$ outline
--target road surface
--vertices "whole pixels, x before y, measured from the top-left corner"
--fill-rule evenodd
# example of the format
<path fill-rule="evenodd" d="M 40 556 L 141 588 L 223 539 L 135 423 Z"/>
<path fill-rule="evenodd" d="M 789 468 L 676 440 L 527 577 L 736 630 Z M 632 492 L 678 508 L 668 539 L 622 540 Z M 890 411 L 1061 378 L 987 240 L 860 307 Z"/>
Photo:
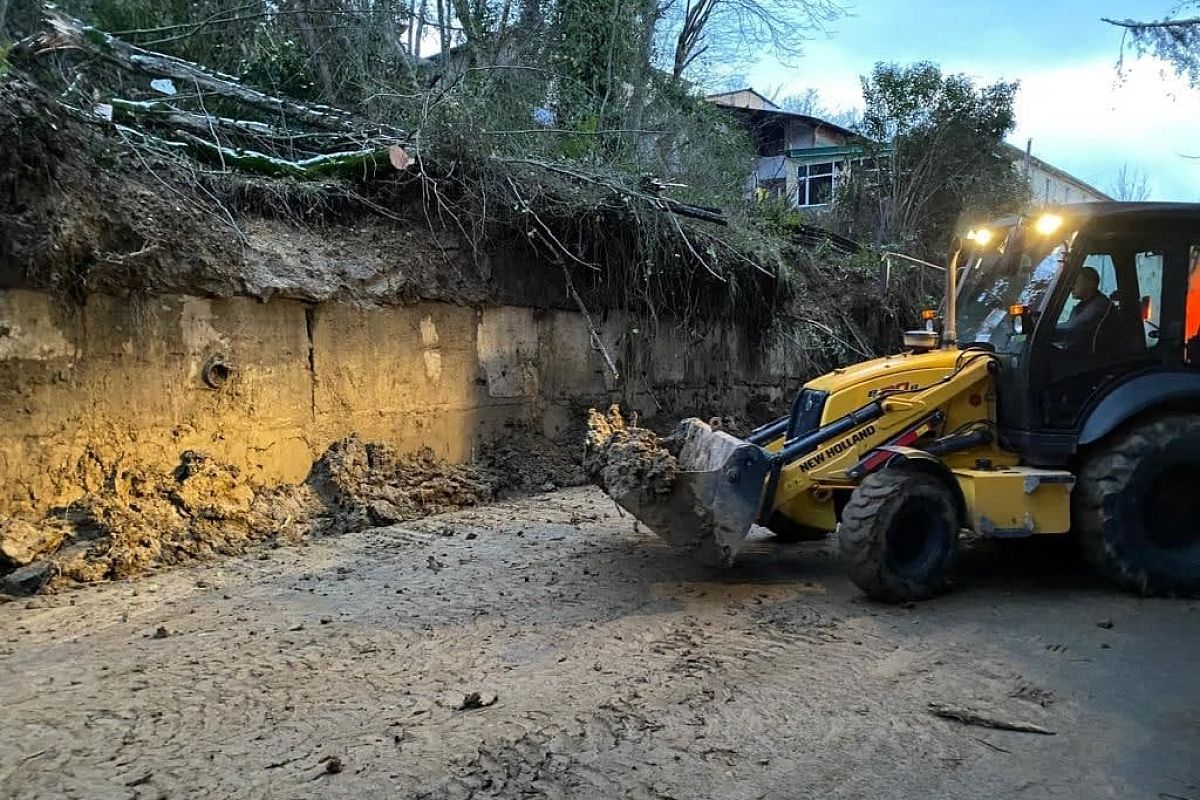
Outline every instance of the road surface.
<path fill-rule="evenodd" d="M 583 487 L 353 534 L 0 606 L 0 798 L 163 798 L 207 797 L 634 798 L 1135 798 L 1200 800 L 1200 603 L 1126 596 L 1095 582 L 1063 547 L 1045 542 L 973 548 L 964 555 L 960 586 L 943 598 L 905 608 L 870 603 L 841 575 L 829 543 L 780 545 L 764 540 L 735 571 L 713 572 L 679 558 L 594 490 Z M 965 708 L 996 721 L 1030 723 L 1054 732 L 1047 736 L 967 725 L 930 714 L 931 702 Z"/>

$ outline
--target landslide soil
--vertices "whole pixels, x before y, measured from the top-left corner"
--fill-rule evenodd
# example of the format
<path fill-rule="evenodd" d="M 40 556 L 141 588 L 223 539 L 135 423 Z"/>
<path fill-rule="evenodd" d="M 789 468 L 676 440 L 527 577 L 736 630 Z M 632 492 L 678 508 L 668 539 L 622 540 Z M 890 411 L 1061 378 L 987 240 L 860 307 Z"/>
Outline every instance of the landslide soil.
<path fill-rule="evenodd" d="M 421 208 L 420 192 L 389 184 L 376 188 L 211 175 L 193 165 L 165 158 L 101 124 L 84 125 L 44 92 L 18 76 L 0 77 L 0 288 L 48 289 L 79 300 L 92 293 L 124 294 L 150 292 L 221 296 L 279 297 L 316 302 L 336 300 L 371 305 L 435 299 L 464 303 L 506 302 L 513 299 L 482 254 L 473 254 L 453 228 L 431 224 Z M 369 211 L 377 203 L 389 206 L 387 217 Z M 365 197 L 374 190 L 392 194 L 387 199 Z"/>
<path fill-rule="evenodd" d="M 544 491 L 583 482 L 582 472 L 563 449 L 524 430 L 513 430 L 502 440 L 485 445 L 478 464 L 448 464 L 426 451 L 403 456 L 387 445 L 350 436 L 333 444 L 314 464 L 308 479 L 301 485 L 252 486 L 236 467 L 190 450 L 182 454 L 179 466 L 170 474 L 126 464 L 110 469 L 102 490 L 87 494 L 64 513 L 39 521 L 0 519 L 0 596 L 59 590 L 71 584 L 123 579 L 213 556 L 239 554 L 256 543 L 291 544 L 311 536 L 341 534 L 472 506 L 515 492 Z"/>
<path fill-rule="evenodd" d="M 733 571 L 705 571 L 639 530 L 596 489 L 578 488 L 327 538 L 126 583 L 112 583 L 0 606 L 0 796 L 115 798 L 722 798 L 1200 798 L 1200 674 L 1195 670 L 1200 603 L 1124 596 L 1095 581 L 1065 549 L 998 547 L 965 551 L 957 591 L 908 609 L 866 603 L 842 575 L 828 542 L 780 545 L 764 538 Z M 979 728 L 932 716 L 929 703 L 947 703 L 1049 728 L 1053 737 Z"/>
<path fill-rule="evenodd" d="M 616 498 L 639 494 L 649 496 L 669 494 L 672 490 L 679 468 L 675 457 L 654 431 L 626 422 L 618 406 L 614 405 L 604 414 L 592 408 L 589 412 L 583 465 L 592 481 Z"/>

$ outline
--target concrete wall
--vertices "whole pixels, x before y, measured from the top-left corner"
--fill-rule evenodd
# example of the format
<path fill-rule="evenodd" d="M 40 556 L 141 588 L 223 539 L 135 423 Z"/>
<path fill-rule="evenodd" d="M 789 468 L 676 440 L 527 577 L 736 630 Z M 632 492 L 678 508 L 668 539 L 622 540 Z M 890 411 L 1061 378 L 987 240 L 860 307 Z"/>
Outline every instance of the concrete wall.
<path fill-rule="evenodd" d="M 622 375 L 613 380 L 581 314 L 519 307 L 475 308 L 432 302 L 373 310 L 347 305 L 182 296 L 127 298 L 91 295 L 83 306 L 36 291 L 0 291 L 0 514 L 30 513 L 70 502 L 86 490 L 102 488 L 106 475 L 125 461 L 173 467 L 184 449 L 202 450 L 236 464 L 262 483 L 303 480 L 313 461 L 333 440 L 354 433 L 411 450 L 428 447 L 450 460 L 467 460 L 480 442 L 502 434 L 507 423 L 525 422 L 553 436 L 579 426 L 588 404 L 619 400 L 663 421 L 683 413 L 743 413 L 750 400 L 778 399 L 783 384 L 800 369 L 799 355 L 785 347 L 751 348 L 749 331 L 721 325 L 699 334 L 662 321 L 653 331 L 617 312 L 598 322 L 601 337 Z M 231 377 L 217 389 L 204 383 L 203 369 L 215 356 L 229 364 Z"/>

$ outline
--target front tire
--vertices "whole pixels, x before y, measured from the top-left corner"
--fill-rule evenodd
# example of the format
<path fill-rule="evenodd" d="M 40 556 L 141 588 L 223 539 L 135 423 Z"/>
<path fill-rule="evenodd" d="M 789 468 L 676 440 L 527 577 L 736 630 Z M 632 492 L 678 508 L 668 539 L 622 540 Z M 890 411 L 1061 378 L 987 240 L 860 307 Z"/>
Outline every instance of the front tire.
<path fill-rule="evenodd" d="M 1121 433 L 1088 459 L 1082 468 L 1074 495 L 1076 531 L 1086 556 L 1099 572 L 1122 587 L 1150 595 L 1188 595 L 1200 592 L 1200 417 L 1175 413 L 1147 421 Z"/>
<path fill-rule="evenodd" d="M 854 490 L 844 510 L 838 532 L 838 547 L 850 579 L 871 598 L 887 603 L 928 598 L 945 588 L 955 553 L 959 528 L 957 505 L 951 489 L 939 478 L 919 471 L 898 467 L 871 474 Z"/>

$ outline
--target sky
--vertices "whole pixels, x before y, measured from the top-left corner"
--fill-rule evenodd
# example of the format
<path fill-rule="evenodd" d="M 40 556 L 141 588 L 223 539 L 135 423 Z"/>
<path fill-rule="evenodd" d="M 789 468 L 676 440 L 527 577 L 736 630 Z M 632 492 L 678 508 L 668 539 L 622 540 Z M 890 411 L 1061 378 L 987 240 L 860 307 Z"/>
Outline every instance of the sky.
<path fill-rule="evenodd" d="M 1122 31 L 1101 21 L 1101 17 L 1160 19 L 1177 3 L 1173 0 L 980 0 L 853 0 L 850 15 L 831 24 L 828 36 L 819 34 L 807 43 L 803 59 L 789 67 L 768 56 L 745 73 L 748 83 L 764 93 L 797 94 L 810 86 L 818 90 L 824 104 L 834 110 L 862 107 L 859 75 L 868 74 L 877 61 L 905 63 L 927 60 L 939 63 L 945 72 L 964 73 L 981 82 L 1020 81 L 1016 105 L 1017 126 L 1009 141 L 1022 148 L 1032 138 L 1034 155 L 1109 193 L 1123 164 L 1148 175 L 1152 199 L 1197 202 L 1200 194 L 1200 89 L 1192 89 L 1153 59 L 1126 60 L 1124 80 L 1117 73 Z"/>

